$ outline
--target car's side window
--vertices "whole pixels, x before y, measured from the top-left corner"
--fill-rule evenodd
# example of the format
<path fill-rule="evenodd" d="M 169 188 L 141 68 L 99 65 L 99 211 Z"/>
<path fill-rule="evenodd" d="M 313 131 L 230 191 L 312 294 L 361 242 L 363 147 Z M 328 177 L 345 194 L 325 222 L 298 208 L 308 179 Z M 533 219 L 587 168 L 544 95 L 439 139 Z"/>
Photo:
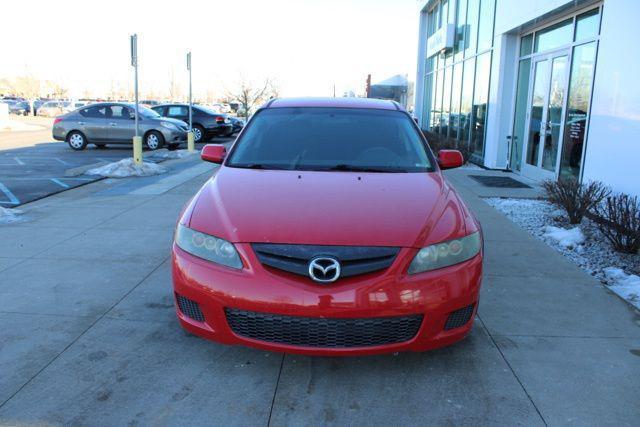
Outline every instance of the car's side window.
<path fill-rule="evenodd" d="M 167 116 L 169 117 L 180 116 L 184 116 L 188 114 L 186 107 L 180 106 L 169 106 L 168 109 Z"/>
<path fill-rule="evenodd" d="M 86 108 L 80 111 L 81 114 L 86 117 L 93 118 L 105 118 L 105 113 L 106 107 L 95 106 L 93 107 Z"/>
<path fill-rule="evenodd" d="M 130 120 L 132 116 L 130 111 L 127 107 L 119 105 L 114 105 L 112 106 L 111 107 L 111 118 L 121 120 Z"/>
<path fill-rule="evenodd" d="M 153 110 L 161 116 L 165 116 L 166 110 L 166 108 L 164 107 L 155 107 L 151 109 Z"/>

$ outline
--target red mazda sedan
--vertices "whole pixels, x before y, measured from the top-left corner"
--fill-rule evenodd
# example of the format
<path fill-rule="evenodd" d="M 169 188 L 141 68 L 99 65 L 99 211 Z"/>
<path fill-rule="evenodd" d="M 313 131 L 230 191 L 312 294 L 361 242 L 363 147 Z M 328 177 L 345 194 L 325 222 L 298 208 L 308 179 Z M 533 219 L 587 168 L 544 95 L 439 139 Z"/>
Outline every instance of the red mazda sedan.
<path fill-rule="evenodd" d="M 481 283 L 483 246 L 480 225 L 440 171 L 462 165 L 462 156 L 458 151 L 442 150 L 436 160 L 411 116 L 394 102 L 369 99 L 274 99 L 261 108 L 246 126 L 228 154 L 222 145 L 206 145 L 201 159 L 222 165 L 186 206 L 177 225 L 173 247 L 173 281 L 179 322 L 191 333 L 226 344 L 240 344 L 282 352 L 321 355 L 355 355 L 405 351 L 422 351 L 448 345 L 464 338 L 471 330 Z"/>

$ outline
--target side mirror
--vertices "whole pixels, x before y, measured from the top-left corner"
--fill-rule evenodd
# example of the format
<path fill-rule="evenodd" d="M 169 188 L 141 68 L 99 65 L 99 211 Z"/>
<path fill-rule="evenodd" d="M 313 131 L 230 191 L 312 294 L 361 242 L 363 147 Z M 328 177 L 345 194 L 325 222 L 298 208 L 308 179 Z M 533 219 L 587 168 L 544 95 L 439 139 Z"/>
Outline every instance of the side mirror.
<path fill-rule="evenodd" d="M 223 145 L 217 144 L 207 144 L 202 148 L 201 155 L 201 159 L 205 161 L 220 164 L 223 162 L 226 156 L 226 149 Z"/>
<path fill-rule="evenodd" d="M 441 169 L 450 169 L 459 167 L 464 164 L 464 160 L 462 155 L 460 151 L 456 150 L 446 150 L 444 149 L 439 151 L 438 156 L 438 163 Z"/>

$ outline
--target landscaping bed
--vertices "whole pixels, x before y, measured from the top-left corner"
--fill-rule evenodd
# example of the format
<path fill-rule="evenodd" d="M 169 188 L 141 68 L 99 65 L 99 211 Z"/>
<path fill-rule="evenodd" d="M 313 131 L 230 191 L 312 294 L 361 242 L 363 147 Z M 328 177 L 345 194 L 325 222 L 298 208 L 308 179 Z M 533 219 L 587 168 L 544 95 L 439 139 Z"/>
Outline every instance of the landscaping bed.
<path fill-rule="evenodd" d="M 487 198 L 486 202 L 504 214 L 515 223 L 560 252 L 590 274 L 598 279 L 610 289 L 640 310 L 640 255 L 617 252 L 611 246 L 593 219 L 585 218 L 577 225 L 570 224 L 565 211 L 545 200 L 519 199 Z"/>

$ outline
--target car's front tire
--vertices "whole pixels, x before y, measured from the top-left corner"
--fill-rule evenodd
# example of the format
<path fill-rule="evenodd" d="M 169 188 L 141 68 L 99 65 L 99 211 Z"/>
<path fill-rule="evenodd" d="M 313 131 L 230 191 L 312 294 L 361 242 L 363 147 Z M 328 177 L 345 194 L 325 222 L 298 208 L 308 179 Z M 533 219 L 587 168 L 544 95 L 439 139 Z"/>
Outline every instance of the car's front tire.
<path fill-rule="evenodd" d="M 164 137 L 160 132 L 156 131 L 151 131 L 146 134 L 144 141 L 146 146 L 149 150 L 156 150 L 162 148 L 164 145 Z"/>
<path fill-rule="evenodd" d="M 88 142 L 87 139 L 83 133 L 78 131 L 71 131 L 67 136 L 67 143 L 73 150 L 78 151 L 84 150 L 86 147 Z"/>

